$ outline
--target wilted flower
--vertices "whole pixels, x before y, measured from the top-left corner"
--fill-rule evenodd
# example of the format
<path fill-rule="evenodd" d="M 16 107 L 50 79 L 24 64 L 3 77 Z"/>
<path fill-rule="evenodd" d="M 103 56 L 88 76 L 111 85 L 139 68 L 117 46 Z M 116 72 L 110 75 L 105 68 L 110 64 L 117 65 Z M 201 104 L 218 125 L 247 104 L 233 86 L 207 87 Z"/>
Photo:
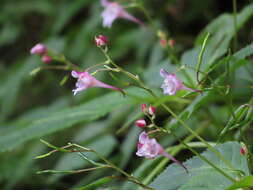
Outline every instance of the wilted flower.
<path fill-rule="evenodd" d="M 146 121 L 144 119 L 140 119 L 135 121 L 136 126 L 140 127 L 141 128 L 146 127 Z"/>
<path fill-rule="evenodd" d="M 143 23 L 139 20 L 125 11 L 121 5 L 115 2 L 111 2 L 107 0 L 102 0 L 100 1 L 103 7 L 105 7 L 105 9 L 102 13 L 103 21 L 103 25 L 104 27 L 108 27 L 110 28 L 115 19 L 119 18 L 123 18 L 137 23 L 143 25 Z"/>
<path fill-rule="evenodd" d="M 153 138 L 149 138 L 147 133 L 146 132 L 142 132 L 139 136 L 139 141 L 137 145 L 137 149 L 138 149 L 136 153 L 137 156 L 144 157 L 149 159 L 153 159 L 158 156 L 161 155 L 162 155 L 168 158 L 181 166 L 188 172 L 187 168 L 181 163 L 172 156 L 166 152 L 164 150 L 160 144 Z"/>
<path fill-rule="evenodd" d="M 42 55 L 46 53 L 46 46 L 42 44 L 39 43 L 35 45 L 30 51 L 31 54 L 35 54 Z"/>
<path fill-rule="evenodd" d="M 91 87 L 95 87 L 108 88 L 122 92 L 123 92 L 122 89 L 111 86 L 102 82 L 98 80 L 87 72 L 87 71 L 84 72 L 72 71 L 71 76 L 78 79 L 76 83 L 76 89 L 73 90 L 74 95 L 78 93 L 79 92 Z"/>
<path fill-rule="evenodd" d="M 42 62 L 46 63 L 50 63 L 52 60 L 52 58 L 51 57 L 47 55 L 43 55 L 41 59 L 42 61 Z"/>
<path fill-rule="evenodd" d="M 160 71 L 160 75 L 164 78 L 164 81 L 161 87 L 163 89 L 163 93 L 166 94 L 173 95 L 179 90 L 188 90 L 198 92 L 200 91 L 196 90 L 187 87 L 183 84 L 181 80 L 177 78 L 175 74 L 171 74 L 166 71 L 165 69 L 161 69 Z"/>
<path fill-rule="evenodd" d="M 98 35 L 100 36 L 95 36 L 95 42 L 97 46 L 105 46 L 106 45 L 108 41 L 107 37 L 103 35 Z"/>

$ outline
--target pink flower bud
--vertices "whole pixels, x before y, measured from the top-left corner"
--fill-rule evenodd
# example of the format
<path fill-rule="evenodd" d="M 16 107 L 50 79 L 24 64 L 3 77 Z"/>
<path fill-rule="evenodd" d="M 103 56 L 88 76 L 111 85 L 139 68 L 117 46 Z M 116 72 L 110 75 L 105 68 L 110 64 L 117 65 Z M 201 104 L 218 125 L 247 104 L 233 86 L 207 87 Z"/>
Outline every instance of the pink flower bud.
<path fill-rule="evenodd" d="M 175 44 L 175 40 L 171 39 L 169 41 L 169 46 L 172 48 L 174 48 Z"/>
<path fill-rule="evenodd" d="M 36 44 L 30 51 L 31 54 L 35 54 L 42 55 L 46 53 L 46 46 L 42 44 L 38 43 L 40 44 Z"/>
<path fill-rule="evenodd" d="M 50 63 L 52 60 L 52 58 L 51 57 L 47 55 L 43 55 L 41 59 L 42 61 L 42 62 L 46 63 Z"/>
<path fill-rule="evenodd" d="M 147 108 L 147 104 L 141 104 L 141 109 L 143 113 L 145 113 Z"/>
<path fill-rule="evenodd" d="M 103 35 L 100 35 L 96 37 L 95 35 L 95 42 L 97 46 L 105 46 L 106 45 L 108 41 L 107 37 Z"/>
<path fill-rule="evenodd" d="M 153 114 L 154 116 L 156 112 L 156 108 L 152 106 L 150 106 L 148 110 L 149 114 L 153 116 Z"/>
<path fill-rule="evenodd" d="M 248 154 L 248 150 L 246 146 L 246 145 L 243 144 L 240 149 L 240 154 L 243 155 L 247 155 Z"/>
<path fill-rule="evenodd" d="M 166 39 L 160 39 L 160 44 L 164 49 L 167 45 L 167 43 Z"/>
<path fill-rule="evenodd" d="M 135 122 L 136 126 L 140 127 L 141 128 L 146 127 L 146 121 L 144 119 L 140 119 Z"/>

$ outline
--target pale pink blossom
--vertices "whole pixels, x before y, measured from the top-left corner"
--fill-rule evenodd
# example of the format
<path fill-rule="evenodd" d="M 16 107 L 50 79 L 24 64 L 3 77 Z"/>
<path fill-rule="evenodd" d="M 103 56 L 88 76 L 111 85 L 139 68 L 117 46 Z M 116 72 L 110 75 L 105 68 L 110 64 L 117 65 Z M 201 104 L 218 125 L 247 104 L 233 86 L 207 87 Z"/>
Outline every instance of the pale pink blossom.
<path fill-rule="evenodd" d="M 132 21 L 141 25 L 144 25 L 141 21 L 136 18 L 125 11 L 123 7 L 119 4 L 115 2 L 111 2 L 107 0 L 101 0 L 101 5 L 105 8 L 101 15 L 103 19 L 103 26 L 106 27 L 111 27 L 113 22 L 118 18 L 123 18 Z"/>
<path fill-rule="evenodd" d="M 161 87 L 163 89 L 163 93 L 165 94 L 172 95 L 177 94 L 175 93 L 179 90 L 188 90 L 196 92 L 199 92 L 199 90 L 196 90 L 186 87 L 180 79 L 178 79 L 176 75 L 168 73 L 165 69 L 161 69 L 160 72 L 160 74 L 164 79 L 163 83 Z"/>
<path fill-rule="evenodd" d="M 95 42 L 97 46 L 105 46 L 106 45 L 108 41 L 107 37 L 103 35 L 98 35 L 100 36 L 95 36 Z"/>
<path fill-rule="evenodd" d="M 30 51 L 31 54 L 35 54 L 42 55 L 46 53 L 46 46 L 42 44 L 39 43 L 35 45 Z"/>
<path fill-rule="evenodd" d="M 160 155 L 164 156 L 168 158 L 174 162 L 181 166 L 188 172 L 187 168 L 181 163 L 172 156 L 166 152 L 165 151 L 162 147 L 156 140 L 155 138 L 149 138 L 148 134 L 146 132 L 142 132 L 139 136 L 139 141 L 137 145 L 137 149 L 138 149 L 136 153 L 137 156 L 144 157 L 149 159 L 153 159 L 158 156 Z"/>
<path fill-rule="evenodd" d="M 42 62 L 46 63 L 50 63 L 52 60 L 52 58 L 51 57 L 47 55 L 43 55 L 41 59 L 42 61 Z"/>
<path fill-rule="evenodd" d="M 86 88 L 95 87 L 107 88 L 119 91 L 123 93 L 123 90 L 119 88 L 117 88 L 113 86 L 106 84 L 98 80 L 87 72 L 87 71 L 84 72 L 72 71 L 71 75 L 73 76 L 71 77 L 77 78 L 76 87 L 77 88 L 73 90 L 74 95 L 75 95 L 79 92 L 88 89 Z"/>
<path fill-rule="evenodd" d="M 140 119 L 135 121 L 136 126 L 140 127 L 141 128 L 146 127 L 146 125 L 147 125 L 145 120 L 144 119 Z"/>

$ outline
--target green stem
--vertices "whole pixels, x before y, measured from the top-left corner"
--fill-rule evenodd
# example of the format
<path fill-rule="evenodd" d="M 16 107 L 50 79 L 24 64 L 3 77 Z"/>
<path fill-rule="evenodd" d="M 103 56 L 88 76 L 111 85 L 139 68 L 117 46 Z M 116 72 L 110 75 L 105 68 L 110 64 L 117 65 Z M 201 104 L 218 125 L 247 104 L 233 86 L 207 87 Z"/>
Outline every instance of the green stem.
<path fill-rule="evenodd" d="M 227 166 L 233 170 L 235 170 L 234 169 L 231 163 L 227 160 L 215 149 L 209 144 L 200 136 L 193 130 L 178 116 L 164 103 L 161 103 L 161 106 L 167 111 L 175 118 L 176 118 L 181 125 L 197 138 L 207 146 L 211 151 L 215 153 L 217 157 L 221 159 Z M 159 99 L 153 91 L 144 85 L 144 83 L 137 77 L 131 73 L 130 73 L 126 71 L 111 60 L 110 56 L 101 48 L 102 51 L 106 57 L 112 64 L 112 65 L 116 67 L 121 71 L 126 74 L 131 78 L 137 82 L 138 82 L 140 88 L 142 88 L 145 90 L 152 96 L 156 99 L 158 100 Z"/>
<path fill-rule="evenodd" d="M 226 173 L 220 168 L 215 165 L 210 161 L 196 151 L 186 143 L 182 140 L 172 131 L 167 131 L 164 133 L 171 134 L 176 139 L 188 149 L 202 160 L 208 164 L 216 170 L 226 177 L 230 180 L 234 182 L 237 181 L 235 180 L 230 176 Z M 160 127 L 156 125 L 154 126 L 158 129 L 161 129 L 162 131 L 163 133 L 165 129 L 166 131 L 166 129 Z"/>
<path fill-rule="evenodd" d="M 198 57 L 198 61 L 196 67 L 197 73 L 196 71 L 196 76 L 198 83 L 199 85 L 200 83 L 199 75 L 200 71 L 200 67 L 203 61 L 203 57 L 206 47 L 208 39 L 209 39 L 210 33 L 207 33 L 207 34 L 203 42 L 201 50 Z"/>
<path fill-rule="evenodd" d="M 148 12 L 145 8 L 142 3 L 136 3 L 136 6 L 143 12 L 147 19 L 150 24 L 151 27 L 154 32 L 157 32 L 158 30 L 154 24 L 154 23 L 151 17 Z"/>
<path fill-rule="evenodd" d="M 219 157 L 229 168 L 234 169 L 230 162 L 225 159 L 220 153 L 209 144 L 199 135 L 193 130 L 173 112 L 169 107 L 164 104 L 162 104 L 162 107 L 166 110 L 175 118 L 180 122 L 182 126 L 186 129 L 197 138 L 202 142 L 212 151 L 218 156 L 216 157 Z"/>
<path fill-rule="evenodd" d="M 233 52 L 237 51 L 236 50 L 237 44 L 237 1 L 235 0 L 233 0 L 233 15 L 234 29 L 235 35 L 234 33 L 233 48 Z"/>
<path fill-rule="evenodd" d="M 93 152 L 95 154 L 102 160 L 112 168 L 116 170 L 125 176 L 131 181 L 137 184 L 146 189 L 151 190 L 156 190 L 146 185 L 141 182 L 136 178 L 126 172 L 112 163 L 103 156 L 94 150 L 92 149 L 90 149 L 92 153 Z M 74 146 L 78 147 L 78 148 L 86 150 L 87 149 L 77 144 L 71 144 Z"/>
<path fill-rule="evenodd" d="M 48 170 L 38 171 L 37 174 L 50 173 L 59 174 L 59 173 L 74 174 L 81 173 L 85 172 L 92 171 L 99 169 L 106 168 L 110 168 L 110 167 L 105 165 L 105 166 L 96 167 L 92 168 L 89 168 L 77 170 Z"/>
<path fill-rule="evenodd" d="M 119 69 L 119 71 L 125 74 L 130 78 L 137 82 L 139 82 L 137 83 L 141 86 L 145 85 L 139 80 L 139 77 L 134 75 L 131 73 L 127 71 L 126 71 L 115 63 L 114 62 L 103 48 L 100 47 L 101 50 L 107 59 L 112 65 L 118 69 Z"/>
<path fill-rule="evenodd" d="M 204 161 L 212 167 L 223 175 L 231 181 L 234 182 L 236 182 L 236 180 L 225 172 L 220 168 L 218 167 L 210 161 L 196 151 L 194 149 L 189 146 L 183 141 L 174 134 L 176 133 L 172 132 L 170 133 L 182 144 L 186 147 L 197 156 L 202 160 Z"/>

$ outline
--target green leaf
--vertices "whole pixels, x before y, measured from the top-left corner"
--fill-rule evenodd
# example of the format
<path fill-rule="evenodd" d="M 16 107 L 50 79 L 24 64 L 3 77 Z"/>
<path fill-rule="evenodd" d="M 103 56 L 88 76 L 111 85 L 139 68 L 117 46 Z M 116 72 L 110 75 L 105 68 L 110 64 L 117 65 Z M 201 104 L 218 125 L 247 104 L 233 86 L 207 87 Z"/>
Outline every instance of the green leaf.
<path fill-rule="evenodd" d="M 187 65 L 191 67 L 191 68 L 195 68 L 197 63 L 197 57 L 201 49 L 200 47 L 203 43 L 205 36 L 209 33 L 211 34 L 205 52 L 203 56 L 203 62 L 201 67 L 201 71 L 205 72 L 209 71 L 210 67 L 216 62 L 216 60 L 227 53 L 231 41 L 235 33 L 233 22 L 233 16 L 230 14 L 222 14 L 208 25 L 200 34 L 197 39 L 195 43 L 196 47 L 184 53 L 181 60 L 182 65 Z M 248 19 L 250 19 L 253 14 L 253 4 L 250 5 L 243 9 L 237 16 L 237 31 L 239 31 Z M 196 73 L 192 70 L 186 72 L 191 76 L 192 80 L 195 80 Z M 203 77 L 202 75 L 199 76 Z"/>
<path fill-rule="evenodd" d="M 47 135 L 63 129 L 69 127 L 71 127 L 80 122 L 87 122 L 92 121 L 99 118 L 123 105 L 130 104 L 135 104 L 144 101 L 149 97 L 143 90 L 135 88 L 130 88 L 127 92 L 129 97 L 123 97 L 120 93 L 116 92 L 109 93 L 101 97 L 96 98 L 89 102 L 83 105 L 65 109 L 57 112 L 48 114 L 40 118 L 33 121 L 25 127 L 19 128 L 19 126 L 16 126 L 16 130 L 12 130 L 10 133 L 6 133 L 0 140 L 0 152 L 10 150 L 23 143 L 29 140 Z"/>
<path fill-rule="evenodd" d="M 195 156 L 183 164 L 188 168 L 189 172 L 188 174 L 180 167 L 174 163 L 167 168 L 149 185 L 157 190 L 173 190 L 180 189 L 184 190 L 189 189 L 206 190 L 211 188 L 213 190 L 223 190 L 230 185 L 232 182 L 212 168 L 212 167 L 204 162 L 199 158 Z M 231 161 L 232 166 L 237 170 L 243 172 L 247 175 L 249 175 L 249 171 L 246 157 L 240 154 L 240 144 L 236 142 L 228 142 L 223 144 L 215 146 L 215 149 L 221 153 L 227 160 Z M 201 154 L 214 164 L 222 169 L 234 178 L 238 177 L 238 172 L 228 169 L 226 165 L 212 152 L 208 150 Z M 217 183 L 222 182 L 223 183 Z"/>
<path fill-rule="evenodd" d="M 244 177 L 237 182 L 227 188 L 226 190 L 235 190 L 240 188 L 253 187 L 253 176 L 251 175 L 252 176 L 248 176 Z"/>
<path fill-rule="evenodd" d="M 184 185 L 177 190 L 223 190 L 225 185 L 227 185 L 227 181 L 224 181 L 224 179 L 219 173 L 217 176 L 217 173 L 213 171 L 207 171 L 209 172 L 204 172 L 200 173 L 196 176 L 194 176 Z M 215 183 L 217 185 L 214 185 L 214 181 Z"/>
<path fill-rule="evenodd" d="M 0 120 L 5 118 L 16 106 L 18 94 L 22 84 L 24 80 L 28 78 L 27 72 L 28 73 L 33 69 L 34 69 L 36 65 L 35 60 L 34 58 L 30 58 L 28 59 L 20 62 L 13 66 L 10 71 L 8 76 L 6 77 L 4 82 L 3 83 L 0 87 L 0 109 L 1 111 Z"/>
<path fill-rule="evenodd" d="M 61 6 L 59 8 L 61 9 L 57 11 L 57 19 L 53 26 L 54 26 L 52 30 L 54 32 L 52 33 L 57 33 L 61 31 L 66 24 L 78 11 L 91 2 L 91 0 L 77 0 L 72 2 L 61 4 Z M 67 9 L 68 11 L 65 10 Z"/>

